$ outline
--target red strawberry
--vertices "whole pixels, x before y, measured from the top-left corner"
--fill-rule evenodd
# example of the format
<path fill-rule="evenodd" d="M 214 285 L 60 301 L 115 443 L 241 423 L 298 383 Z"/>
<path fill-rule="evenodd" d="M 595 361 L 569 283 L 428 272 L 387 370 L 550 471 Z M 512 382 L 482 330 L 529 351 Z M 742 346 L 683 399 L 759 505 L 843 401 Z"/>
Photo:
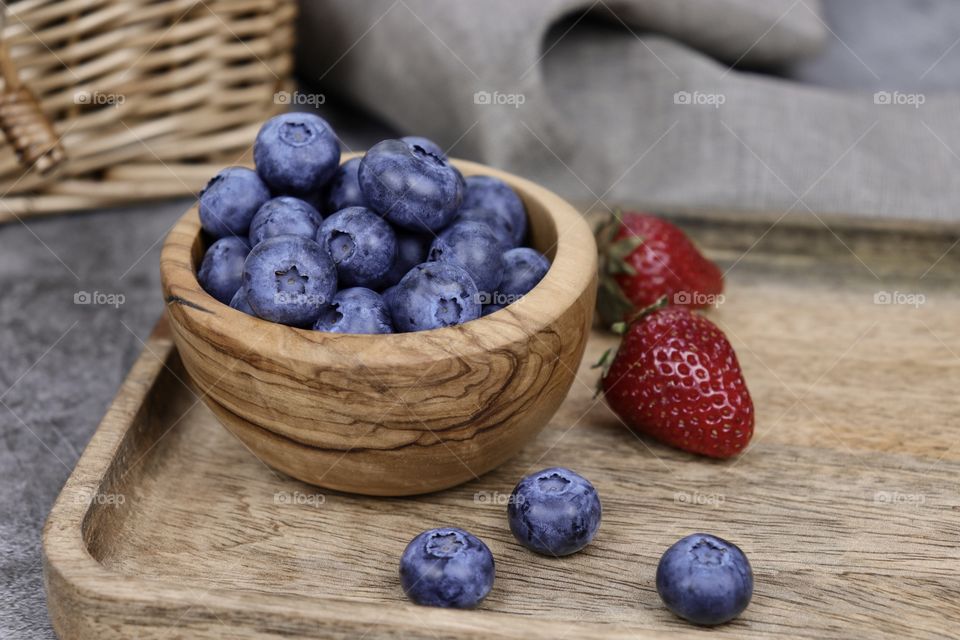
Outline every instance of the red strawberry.
<path fill-rule="evenodd" d="M 631 429 L 686 451 L 719 458 L 731 457 L 743 450 L 752 436 L 754 427 L 754 408 L 735 353 L 725 335 L 709 320 L 682 307 L 667 307 L 648 312 L 627 326 L 620 347 L 601 380 L 601 387 L 610 407 Z"/>
<path fill-rule="evenodd" d="M 685 234 L 673 224 L 649 214 L 639 213 L 627 213 L 612 216 L 611 220 L 598 230 L 597 237 L 601 255 L 600 289 L 598 299 L 598 310 L 606 326 L 623 320 L 634 312 L 652 305 L 665 295 L 671 304 L 696 308 L 706 307 L 723 289 L 723 277 L 716 265 L 704 257 Z"/>

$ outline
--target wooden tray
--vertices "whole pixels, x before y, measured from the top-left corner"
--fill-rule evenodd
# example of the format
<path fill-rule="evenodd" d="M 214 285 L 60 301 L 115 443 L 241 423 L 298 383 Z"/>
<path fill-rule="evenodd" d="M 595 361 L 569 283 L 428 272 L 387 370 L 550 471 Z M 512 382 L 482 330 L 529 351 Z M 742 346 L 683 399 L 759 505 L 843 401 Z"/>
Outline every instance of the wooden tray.
<path fill-rule="evenodd" d="M 595 334 L 566 404 L 537 440 L 502 468 L 456 489 L 411 499 L 374 499 L 321 491 L 271 472 L 223 429 L 189 387 L 164 323 L 159 324 L 53 508 L 44 533 L 45 574 L 52 625 L 63 638 L 455 638 L 567 638 L 699 636 L 705 632 L 677 620 L 660 605 L 654 586 L 655 566 L 662 551 L 680 536 L 702 529 L 736 541 L 750 557 L 757 578 L 753 602 L 740 620 L 711 632 L 724 637 L 946 637 L 959 626 L 960 506 L 955 487 L 960 471 L 960 415 L 955 397 L 960 378 L 960 301 L 954 281 L 960 270 L 957 229 L 886 229 L 790 222 L 687 219 L 683 222 L 713 258 L 730 268 L 725 303 L 709 313 L 727 332 L 738 351 L 757 408 L 758 426 L 753 446 L 737 460 L 713 463 L 635 437 L 592 395 L 596 374 L 588 366 L 612 340 Z M 580 554 L 560 560 L 534 556 L 514 543 L 505 522 L 505 499 L 520 475 L 550 465 L 569 465 L 594 481 L 604 502 L 604 521 L 595 542 Z M 400 551 L 418 531 L 443 524 L 459 525 L 486 539 L 497 560 L 497 581 L 491 594 L 476 612 L 419 608 L 406 602 L 397 580 Z M 884 291 L 900 303 L 908 292 L 925 295 L 922 304 L 882 304 Z"/>

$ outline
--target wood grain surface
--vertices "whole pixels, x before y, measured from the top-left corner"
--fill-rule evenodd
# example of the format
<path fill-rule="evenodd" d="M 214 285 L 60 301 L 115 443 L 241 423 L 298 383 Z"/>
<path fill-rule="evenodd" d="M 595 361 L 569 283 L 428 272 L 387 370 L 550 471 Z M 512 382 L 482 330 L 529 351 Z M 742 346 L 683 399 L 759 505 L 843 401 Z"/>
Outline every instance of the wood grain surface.
<path fill-rule="evenodd" d="M 371 495 L 408 495 L 444 489 L 478 477 L 513 455 L 542 429 L 566 397 L 585 348 L 596 295 L 596 247 L 591 230 L 574 208 L 548 190 L 502 171 L 459 160 L 454 163 L 467 175 L 493 175 L 509 183 L 523 200 L 528 214 L 530 243 L 553 261 L 548 272 L 533 290 L 497 313 L 461 325 L 425 332 L 383 335 L 345 335 L 298 329 L 257 319 L 218 302 L 201 288 L 195 275 L 205 249 L 196 208 L 185 214 L 165 240 L 161 256 L 161 277 L 172 333 L 191 380 L 202 390 L 204 400 L 227 427 L 264 461 L 294 477 L 323 487 Z"/>
<path fill-rule="evenodd" d="M 160 325 L 57 501 L 45 529 L 45 573 L 53 625 L 63 638 L 620 638 L 700 637 L 955 638 L 960 620 L 958 580 L 960 520 L 957 386 L 960 381 L 960 302 L 955 281 L 960 265 L 956 231 L 898 231 L 756 221 L 748 223 L 685 218 L 683 224 L 729 272 L 725 303 L 709 312 L 736 348 L 757 408 L 757 431 L 750 450 L 733 461 L 710 461 L 681 453 L 633 435 L 592 395 L 596 374 L 588 366 L 613 340 L 595 333 L 566 402 L 537 439 L 499 469 L 455 489 L 412 498 L 370 498 L 323 491 L 275 473 L 222 428 L 186 380 L 166 327 Z M 711 631 L 688 626 L 662 608 L 653 585 L 657 558 L 677 537 L 706 530 L 738 543 L 752 560 L 756 582 L 754 600 L 739 620 Z M 550 465 L 571 466 L 595 483 L 605 507 L 600 533 L 582 553 L 558 560 L 528 553 L 511 538 L 505 517 L 505 499 L 519 476 Z M 475 612 L 419 608 L 405 601 L 397 579 L 397 559 L 408 540 L 423 529 L 444 524 L 460 525 L 485 539 L 497 559 L 497 579 L 491 594 Z M 900 303 L 874 304 L 883 291 Z M 924 296 L 915 307 L 904 294 Z"/>

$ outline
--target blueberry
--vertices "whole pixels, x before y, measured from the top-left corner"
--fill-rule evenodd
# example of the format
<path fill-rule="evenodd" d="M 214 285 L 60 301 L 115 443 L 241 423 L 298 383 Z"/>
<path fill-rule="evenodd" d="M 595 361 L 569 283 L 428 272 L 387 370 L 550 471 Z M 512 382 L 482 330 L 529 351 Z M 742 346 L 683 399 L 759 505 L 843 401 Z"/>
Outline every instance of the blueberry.
<path fill-rule="evenodd" d="M 420 136 L 405 136 L 401 138 L 401 140 L 411 146 L 419 146 L 421 149 L 438 157 L 446 159 L 447 155 L 443 149 L 438 144 L 427 138 Z"/>
<path fill-rule="evenodd" d="M 508 503 L 508 520 L 511 531 L 519 542 L 533 551 L 546 555 L 561 556 L 572 554 L 580 550 L 590 542 L 599 528 L 601 517 L 601 504 L 594 486 L 583 477 L 568 469 L 560 467 L 552 467 L 524 477 L 515 488 Z"/>
<path fill-rule="evenodd" d="M 481 310 L 477 288 L 467 271 L 453 263 L 429 262 L 418 265 L 405 275 L 388 296 L 388 300 L 395 328 L 403 332 L 426 330 L 460 324 L 478 318 Z"/>
<path fill-rule="evenodd" d="M 534 249 L 523 247 L 508 250 L 503 254 L 504 266 L 503 277 L 498 288 L 498 294 L 509 304 L 530 291 L 540 282 L 550 268 L 550 263 L 548 259 Z"/>
<path fill-rule="evenodd" d="M 335 333 L 364 334 L 378 334 L 393 333 L 389 310 L 380 295 L 369 289 L 361 287 L 342 289 L 334 297 L 331 303 L 323 308 L 313 328 L 319 331 Z"/>
<path fill-rule="evenodd" d="M 270 200 L 263 204 L 251 221 L 249 236 L 251 245 L 255 245 L 268 238 L 280 235 L 296 235 L 314 239 L 318 228 L 322 221 L 322 217 L 315 208 L 303 200 L 288 196 L 281 196 Z"/>
<path fill-rule="evenodd" d="M 333 213 L 347 207 L 358 206 L 367 206 L 358 182 L 358 172 L 361 160 L 360 158 L 353 158 L 339 166 L 330 180 L 325 193 L 325 209 L 327 213 Z"/>
<path fill-rule="evenodd" d="M 202 228 L 215 239 L 233 235 L 246 238 L 250 223 L 260 206 L 270 198 L 270 191 L 254 171 L 243 167 L 229 167 L 224 169 L 211 179 L 200 193 L 199 200 L 199 214 Z"/>
<path fill-rule="evenodd" d="M 487 225 L 474 222 L 459 222 L 444 230 L 433 242 L 429 254 L 429 260 L 457 264 L 467 270 L 480 292 L 490 293 L 494 291 L 502 279 L 504 272 L 503 247 Z"/>
<path fill-rule="evenodd" d="M 380 293 L 382 299 L 387 306 L 388 310 L 392 309 L 393 301 L 393 297 L 397 289 L 397 285 L 393 285 L 383 290 L 381 294 Z M 391 314 L 392 317 L 392 311 Z"/>
<path fill-rule="evenodd" d="M 495 575 L 494 559 L 489 549 L 480 539 L 461 529 L 455 528 L 440 528 L 426 531 L 415 537 L 406 547 L 401 557 L 399 573 L 401 585 L 406 595 L 418 605 L 454 608 L 472 608 L 479 604 L 491 590 Z"/>
<path fill-rule="evenodd" d="M 400 140 L 386 140 L 377 144 L 366 153 L 360 164 L 358 175 L 361 188 L 368 205 L 395 224 L 414 231 L 435 231 L 447 226 L 459 209 L 463 194 L 464 184 L 461 174 L 445 158 L 432 154 L 417 146 L 411 146 Z"/>
<path fill-rule="evenodd" d="M 200 266 L 197 277 L 200 284 L 205 291 L 222 303 L 228 304 L 241 285 L 244 262 L 251 248 L 244 239 L 234 236 L 229 236 L 217 240 L 207 249 Z"/>
<path fill-rule="evenodd" d="M 273 117 L 264 124 L 257 135 L 254 146 L 254 159 L 257 171 L 263 180 L 275 192 L 290 195 L 306 195 L 320 191 L 338 168 L 340 156 L 340 146 L 332 129 L 325 120 L 313 114 L 298 112 L 290 112 Z"/>
<path fill-rule="evenodd" d="M 492 210 L 509 221 L 513 236 L 513 246 L 521 245 L 526 234 L 527 226 L 527 218 L 523 203 L 519 197 L 508 184 L 497 178 L 490 176 L 471 176 L 465 179 L 465 188 L 462 205 L 464 209 L 476 208 Z"/>
<path fill-rule="evenodd" d="M 481 317 L 484 317 L 496 312 L 504 308 L 498 304 L 487 304 L 482 307 Z"/>
<path fill-rule="evenodd" d="M 256 315 L 248 301 L 246 291 L 241 287 L 236 292 L 229 304 L 230 307 L 247 314 L 256 317 Z"/>
<path fill-rule="evenodd" d="M 384 276 L 394 263 L 397 251 L 396 237 L 390 225 L 372 211 L 364 207 L 349 207 L 333 214 L 322 223 L 317 233 L 317 241 L 328 250 L 336 265 L 340 283 L 346 286 L 364 286 L 375 285 L 380 278 Z"/>
<path fill-rule="evenodd" d="M 267 239 L 252 249 L 244 265 L 243 282 L 249 304 L 258 317 L 275 322 L 296 326 L 309 326 L 315 322 L 321 310 L 333 298 L 337 288 L 336 267 L 326 250 L 313 240 L 297 236 L 285 235 Z"/>
<path fill-rule="evenodd" d="M 514 231 L 514 224 L 509 217 L 498 210 L 479 207 L 471 208 L 461 208 L 454 220 L 453 224 L 460 222 L 471 222 L 482 223 L 488 226 L 501 243 L 504 251 L 517 246 Z"/>
<path fill-rule="evenodd" d="M 736 545 L 712 535 L 697 533 L 683 538 L 670 547 L 661 557 L 656 574 L 656 584 L 658 592 L 666 607 L 675 614 L 693 623 L 703 625 L 719 625 L 736 617 L 749 605 L 753 590 L 753 576 L 751 567 L 745 555 Z"/>
<path fill-rule="evenodd" d="M 426 261 L 431 240 L 425 236 L 395 229 L 397 248 L 397 254 L 392 266 L 385 275 L 380 278 L 377 284 L 377 288 L 390 287 L 398 283 L 406 273 L 415 266 Z"/>

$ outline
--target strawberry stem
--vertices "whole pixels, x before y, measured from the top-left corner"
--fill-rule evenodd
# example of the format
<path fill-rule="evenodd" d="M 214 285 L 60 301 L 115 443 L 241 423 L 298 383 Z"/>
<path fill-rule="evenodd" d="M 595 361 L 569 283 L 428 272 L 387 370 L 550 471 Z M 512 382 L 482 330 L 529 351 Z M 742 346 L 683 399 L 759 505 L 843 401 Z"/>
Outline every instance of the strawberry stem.
<path fill-rule="evenodd" d="M 668 306 L 668 295 L 663 295 L 655 302 L 633 313 L 625 322 L 617 323 L 619 325 L 623 325 L 622 331 L 614 331 L 621 334 L 625 332 L 628 327 L 645 316 L 653 312 Z"/>

